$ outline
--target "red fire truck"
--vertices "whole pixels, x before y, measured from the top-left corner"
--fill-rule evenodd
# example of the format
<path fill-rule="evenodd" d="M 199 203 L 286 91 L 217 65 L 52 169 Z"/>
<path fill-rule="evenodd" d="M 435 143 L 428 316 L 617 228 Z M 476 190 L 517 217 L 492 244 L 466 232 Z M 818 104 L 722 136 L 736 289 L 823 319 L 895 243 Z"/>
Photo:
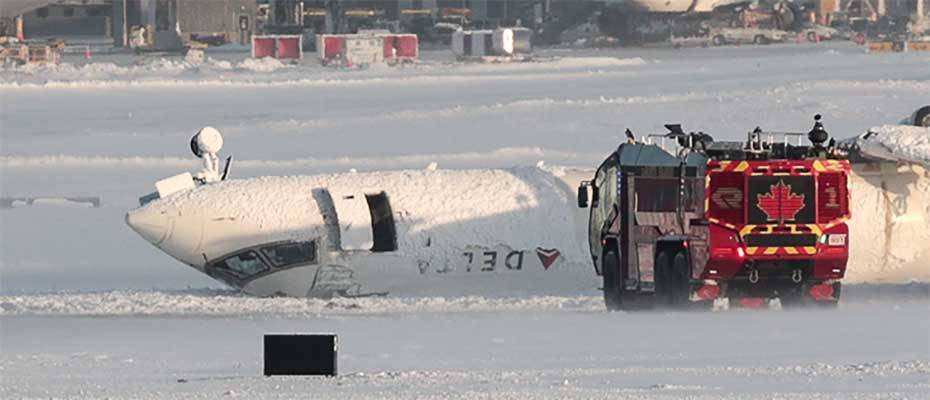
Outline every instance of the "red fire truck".
<path fill-rule="evenodd" d="M 849 218 L 848 161 L 830 139 L 817 114 L 813 130 L 807 133 L 767 132 L 757 128 L 748 134 L 746 142 L 716 142 L 706 133 L 685 133 L 679 125 L 666 125 L 669 134 L 651 136 L 638 142 L 628 130 L 628 139 L 599 166 L 592 181 L 584 181 L 578 189 L 578 207 L 590 207 L 589 244 L 595 271 L 602 276 L 604 297 L 608 310 L 660 307 L 680 308 L 701 304 L 726 309 L 732 304 L 755 307 L 807 304 L 835 306 L 838 302 L 848 256 L 849 237 L 846 222 Z M 667 143 L 672 142 L 677 151 L 666 151 Z M 806 135 L 811 144 L 800 143 Z"/>

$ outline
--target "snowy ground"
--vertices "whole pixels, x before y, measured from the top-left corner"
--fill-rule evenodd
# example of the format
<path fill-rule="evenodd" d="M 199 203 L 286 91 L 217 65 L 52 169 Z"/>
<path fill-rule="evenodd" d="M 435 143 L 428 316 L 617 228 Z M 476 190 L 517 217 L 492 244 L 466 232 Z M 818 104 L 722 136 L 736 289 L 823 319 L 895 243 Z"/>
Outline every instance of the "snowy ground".
<path fill-rule="evenodd" d="M 70 64 L 51 69 L 0 72 L 0 197 L 100 196 L 102 208 L 36 206 L 0 211 L 0 398 L 214 398 L 226 395 L 253 398 L 458 398 L 926 398 L 930 390 L 930 304 L 926 295 L 852 299 L 836 312 L 605 314 L 595 289 L 556 297 L 385 299 L 333 304 L 307 300 L 244 298 L 214 291 L 219 285 L 172 260 L 132 233 L 123 222 L 124 214 L 160 178 L 197 167 L 186 146 L 191 135 L 203 125 L 217 126 L 227 137 L 226 154 L 235 154 L 234 176 L 426 167 L 433 160 L 442 168 L 503 167 L 534 164 L 593 166 L 620 141 L 626 126 L 641 134 L 660 132 L 662 123 L 674 122 L 733 140 L 759 124 L 766 129 L 807 131 L 813 113 L 823 113 L 827 129 L 839 138 L 855 136 L 871 127 L 898 121 L 930 99 L 930 55 L 923 53 L 871 55 L 844 43 L 674 50 L 548 51 L 560 61 L 521 65 L 462 65 L 451 63 L 446 52 L 427 52 L 420 66 L 332 72 L 313 65 L 288 66 L 244 60 L 241 54 L 221 53 L 201 67 L 164 59 L 135 63 L 130 56 L 97 57 L 92 65 Z M 344 376 L 337 379 L 259 378 L 261 332 L 330 331 L 340 333 Z"/>
<path fill-rule="evenodd" d="M 3 319 L 0 398 L 141 398 L 164 399 L 218 398 L 463 399 L 669 399 L 684 398 L 707 399 L 924 399 L 930 392 L 930 346 L 927 302 L 852 302 L 835 311 L 610 314 L 597 310 L 389 314 L 362 316 L 336 312 L 296 318 L 252 317 L 225 318 L 155 317 L 146 318 L 20 317 Z M 339 378 L 261 378 L 261 334 L 268 332 L 309 332 L 338 332 L 340 349 Z"/>

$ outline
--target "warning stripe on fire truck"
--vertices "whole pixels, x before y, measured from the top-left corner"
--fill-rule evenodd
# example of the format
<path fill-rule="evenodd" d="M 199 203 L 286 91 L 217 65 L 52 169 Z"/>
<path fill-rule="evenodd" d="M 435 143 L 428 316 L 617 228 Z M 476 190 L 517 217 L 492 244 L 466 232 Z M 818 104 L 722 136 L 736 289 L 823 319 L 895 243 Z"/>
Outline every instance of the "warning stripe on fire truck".
<path fill-rule="evenodd" d="M 792 255 L 802 254 L 811 255 L 816 254 L 816 247 L 808 246 L 799 247 L 795 246 L 796 247 L 746 247 L 746 253 L 749 255 L 758 255 L 756 254 L 769 255 L 783 254 Z"/>
<path fill-rule="evenodd" d="M 710 163 L 712 167 L 711 172 L 743 172 L 749 167 L 749 163 L 746 161 L 732 162 L 734 161 L 720 161 L 716 163 L 716 166 L 713 166 L 714 163 Z"/>
<path fill-rule="evenodd" d="M 815 160 L 813 163 L 813 167 L 815 171 L 822 172 L 842 172 L 848 170 L 848 163 L 844 160 L 831 160 Z"/>
<path fill-rule="evenodd" d="M 746 253 L 750 255 L 775 255 L 779 254 L 796 255 L 801 254 L 812 255 L 817 253 L 814 245 L 822 234 L 820 227 L 815 224 L 792 224 L 784 225 L 772 224 L 756 225 L 750 224 L 743 227 L 740 231 L 742 241 L 750 245 L 746 247 Z M 763 243 L 792 242 L 803 241 L 807 245 L 767 246 L 754 246 L 755 242 Z"/>
<path fill-rule="evenodd" d="M 711 167 L 710 172 L 742 172 L 748 169 L 750 165 L 748 161 L 718 161 L 709 163 Z M 828 159 L 824 160 L 813 160 L 812 165 L 813 169 L 819 172 L 841 172 L 846 170 L 847 163 L 843 160 L 837 160 Z M 803 168 L 803 165 L 797 165 L 793 168 Z"/>
<path fill-rule="evenodd" d="M 823 233 L 817 224 L 787 224 L 783 225 L 775 224 L 771 224 L 757 225 L 751 224 L 749 225 L 745 225 L 740 231 L 740 235 L 745 237 L 746 235 L 753 234 L 812 234 L 816 234 L 818 237 Z"/>

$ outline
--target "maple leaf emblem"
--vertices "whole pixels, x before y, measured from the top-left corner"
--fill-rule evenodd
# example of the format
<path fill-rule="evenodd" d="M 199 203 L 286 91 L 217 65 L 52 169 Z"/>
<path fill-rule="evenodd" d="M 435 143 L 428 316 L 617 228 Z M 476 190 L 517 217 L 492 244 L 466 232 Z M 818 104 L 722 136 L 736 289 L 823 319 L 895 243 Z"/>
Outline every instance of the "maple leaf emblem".
<path fill-rule="evenodd" d="M 793 221 L 799 211 L 805 207 L 804 200 L 806 196 L 793 193 L 790 185 L 785 184 L 783 180 L 779 180 L 777 184 L 771 185 L 769 193 L 757 195 L 757 207 L 765 213 L 768 221 Z"/>

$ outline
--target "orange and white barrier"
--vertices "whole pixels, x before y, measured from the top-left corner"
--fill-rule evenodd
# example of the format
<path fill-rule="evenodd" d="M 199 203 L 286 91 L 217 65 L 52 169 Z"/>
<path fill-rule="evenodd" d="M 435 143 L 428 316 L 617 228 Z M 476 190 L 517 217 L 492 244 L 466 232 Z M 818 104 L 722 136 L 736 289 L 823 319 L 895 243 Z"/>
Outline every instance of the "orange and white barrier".
<path fill-rule="evenodd" d="M 323 65 L 343 65 L 347 66 L 382 63 L 392 64 L 417 61 L 419 54 L 417 34 L 397 34 L 386 32 L 365 32 L 357 34 L 326 34 L 317 36 L 317 52 Z"/>
<path fill-rule="evenodd" d="M 285 60 L 290 59 L 295 60 L 299 60 L 303 58 L 302 43 L 302 35 L 252 35 L 252 58 L 261 58 L 270 57 Z"/>

